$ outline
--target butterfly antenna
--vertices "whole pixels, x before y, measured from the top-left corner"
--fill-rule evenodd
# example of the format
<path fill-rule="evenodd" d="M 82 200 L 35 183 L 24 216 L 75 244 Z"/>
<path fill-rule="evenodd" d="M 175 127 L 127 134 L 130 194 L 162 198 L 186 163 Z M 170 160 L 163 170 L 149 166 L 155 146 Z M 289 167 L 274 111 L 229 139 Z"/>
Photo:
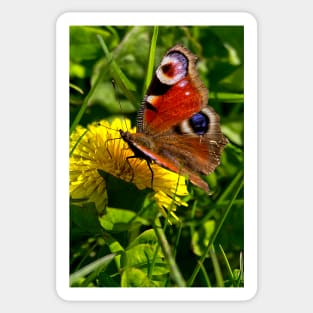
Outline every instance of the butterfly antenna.
<path fill-rule="evenodd" d="M 113 158 L 113 156 L 108 147 L 108 144 L 110 141 L 121 140 L 120 134 L 119 136 L 115 138 L 111 138 L 107 139 L 105 143 L 105 147 L 111 159 Z M 122 111 L 122 109 L 121 105 L 120 100 L 117 93 L 117 86 L 114 79 L 111 80 L 111 81 L 114 91 L 115 97 L 117 101 L 119 104 L 120 110 Z M 105 125 L 101 125 L 100 123 L 98 124 L 108 129 L 116 131 L 119 134 L 120 129 L 114 129 Z M 122 112 L 123 114 L 124 116 L 124 113 Z"/>
<path fill-rule="evenodd" d="M 119 96 L 117 90 L 118 92 L 118 87 L 114 79 L 111 80 L 111 81 L 114 91 L 116 101 L 118 102 L 121 113 L 123 116 L 123 122 L 124 120 L 126 130 L 128 131 L 126 120 L 125 116 L 126 116 L 125 112 L 123 110 L 120 100 Z"/>

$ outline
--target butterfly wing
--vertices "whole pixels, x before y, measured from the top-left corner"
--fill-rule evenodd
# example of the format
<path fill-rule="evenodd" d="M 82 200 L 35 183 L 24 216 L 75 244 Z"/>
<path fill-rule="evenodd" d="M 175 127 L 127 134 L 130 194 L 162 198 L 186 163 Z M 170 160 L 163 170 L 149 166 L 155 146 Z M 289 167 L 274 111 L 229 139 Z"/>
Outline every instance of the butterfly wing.
<path fill-rule="evenodd" d="M 168 135 L 155 137 L 151 137 L 141 133 L 130 134 L 129 139 L 130 143 L 143 153 L 147 157 L 163 167 L 182 175 L 187 175 L 192 183 L 207 191 L 208 191 L 208 185 L 200 178 L 199 174 L 203 174 L 206 175 L 214 171 L 214 169 L 220 164 L 220 158 L 224 145 L 226 144 L 225 137 L 218 134 L 214 136 L 198 138 L 188 135 Z"/>
<path fill-rule="evenodd" d="M 121 136 L 129 145 L 135 155 L 150 162 L 151 160 L 163 167 L 183 175 L 187 175 L 192 183 L 208 192 L 208 185 L 201 179 L 200 174 L 206 175 L 212 172 L 219 164 L 222 151 L 227 141 L 220 129 L 219 117 L 211 107 L 207 106 L 208 98 L 208 91 L 200 79 L 196 70 L 196 57 L 188 50 L 180 45 L 176 45 L 166 53 L 158 68 L 139 111 L 137 121 L 137 133 L 133 134 L 121 131 Z"/>
<path fill-rule="evenodd" d="M 196 70 L 196 56 L 192 54 L 189 50 L 180 45 L 176 45 L 166 53 L 158 67 L 139 111 L 137 121 L 137 131 L 151 135 L 165 132 L 176 125 L 199 111 L 203 106 L 207 104 L 208 98 L 208 91 L 198 76 Z"/>

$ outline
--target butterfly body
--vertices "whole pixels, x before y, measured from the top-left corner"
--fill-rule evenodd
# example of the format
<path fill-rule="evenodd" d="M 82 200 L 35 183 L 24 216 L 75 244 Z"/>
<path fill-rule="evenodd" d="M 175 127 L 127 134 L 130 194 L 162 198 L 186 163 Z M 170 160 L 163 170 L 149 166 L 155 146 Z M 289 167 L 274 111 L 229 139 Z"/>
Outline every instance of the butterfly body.
<path fill-rule="evenodd" d="M 132 133 L 120 131 L 121 136 L 128 144 L 134 153 L 134 157 L 139 157 L 146 160 L 151 171 L 150 165 L 152 161 L 167 169 L 183 175 L 187 175 L 190 181 L 204 190 L 208 192 L 208 184 L 201 179 L 200 174 L 206 175 L 212 172 L 219 164 L 220 156 L 227 141 L 221 131 L 219 123 L 219 117 L 212 108 L 207 105 L 208 99 L 208 91 L 200 79 L 196 70 L 196 57 L 188 50 L 180 45 L 176 45 L 167 52 L 158 67 L 138 113 L 137 122 L 137 133 Z"/>

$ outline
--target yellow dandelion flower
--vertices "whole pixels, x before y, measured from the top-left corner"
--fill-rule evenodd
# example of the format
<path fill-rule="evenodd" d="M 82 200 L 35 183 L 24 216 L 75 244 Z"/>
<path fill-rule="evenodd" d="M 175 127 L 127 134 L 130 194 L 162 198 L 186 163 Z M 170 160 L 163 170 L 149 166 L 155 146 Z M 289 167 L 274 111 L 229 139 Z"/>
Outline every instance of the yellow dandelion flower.
<path fill-rule="evenodd" d="M 72 134 L 70 140 L 70 195 L 73 200 L 87 202 L 94 202 L 98 210 L 103 210 L 107 202 L 106 185 L 105 179 L 100 175 L 99 171 L 103 171 L 121 179 L 125 181 L 134 183 L 138 189 L 151 188 L 151 180 L 152 182 L 152 187 L 155 192 L 153 196 L 163 215 L 167 215 L 164 209 L 169 210 L 171 215 L 177 218 L 174 213 L 176 205 L 188 205 L 179 198 L 188 194 L 184 177 L 163 168 L 154 163 L 150 164 L 154 178 L 145 160 L 138 158 L 126 158 L 134 155 L 133 151 L 128 146 L 128 145 L 120 136 L 119 130 L 135 132 L 135 128 L 131 129 L 130 120 L 125 120 L 115 119 L 111 124 L 106 120 L 91 124 L 86 128 L 78 126 Z"/>

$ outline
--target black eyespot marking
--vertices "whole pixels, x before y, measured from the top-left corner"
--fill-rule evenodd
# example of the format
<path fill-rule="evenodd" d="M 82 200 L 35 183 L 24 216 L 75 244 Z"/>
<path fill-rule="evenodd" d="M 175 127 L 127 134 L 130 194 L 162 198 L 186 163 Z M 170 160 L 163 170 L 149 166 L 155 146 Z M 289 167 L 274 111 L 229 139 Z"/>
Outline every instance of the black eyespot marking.
<path fill-rule="evenodd" d="M 150 110 L 154 112 L 158 112 L 157 108 L 155 108 L 152 104 L 147 101 L 145 101 L 144 104 L 146 109 Z"/>
<path fill-rule="evenodd" d="M 180 52 L 176 51 L 173 51 L 168 54 L 169 57 L 173 58 L 174 61 L 175 59 L 180 63 L 182 68 L 186 70 L 187 70 L 188 66 L 188 60 L 185 55 Z"/>
<path fill-rule="evenodd" d="M 198 135 L 202 135 L 206 133 L 208 131 L 209 127 L 209 122 L 210 124 L 209 118 L 207 115 L 202 112 L 201 112 L 194 114 L 189 120 L 189 124 L 193 131 Z"/>
<path fill-rule="evenodd" d="M 149 95 L 164 95 L 171 87 L 171 85 L 167 85 L 161 82 L 157 76 L 154 76 L 154 77 L 146 94 Z"/>
<path fill-rule="evenodd" d="M 175 126 L 174 127 L 173 129 L 176 134 L 184 134 L 184 133 L 180 124 Z"/>
<path fill-rule="evenodd" d="M 173 72 L 173 68 L 172 64 L 168 63 L 166 65 L 165 63 L 162 67 L 162 69 L 163 73 L 169 76 L 173 76 L 172 70 Z"/>
<path fill-rule="evenodd" d="M 188 72 L 188 59 L 185 55 L 178 51 L 172 51 L 163 58 L 161 63 L 156 72 L 156 75 L 162 84 L 171 86 L 175 84 L 186 76 Z"/>
<path fill-rule="evenodd" d="M 163 74 L 170 78 L 174 78 L 179 75 L 179 76 L 183 76 L 187 74 L 188 62 L 187 58 L 182 54 L 179 52 L 173 51 L 167 55 L 166 60 L 167 60 L 171 61 L 161 66 Z"/>

